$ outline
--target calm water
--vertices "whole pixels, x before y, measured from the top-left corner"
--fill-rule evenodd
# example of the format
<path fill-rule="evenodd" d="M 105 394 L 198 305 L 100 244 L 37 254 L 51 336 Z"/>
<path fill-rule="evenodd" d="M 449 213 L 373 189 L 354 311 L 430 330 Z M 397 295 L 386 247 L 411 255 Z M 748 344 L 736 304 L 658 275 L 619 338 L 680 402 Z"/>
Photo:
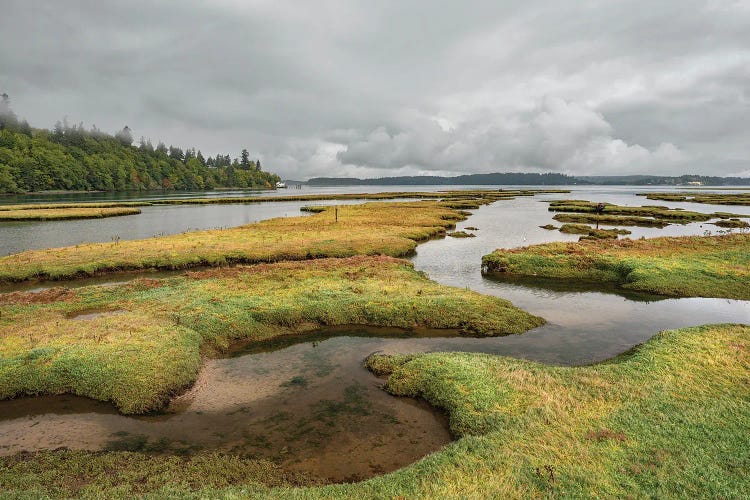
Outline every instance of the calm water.
<path fill-rule="evenodd" d="M 83 243 L 109 242 L 118 238 L 122 240 L 141 239 L 198 230 L 235 227 L 273 218 L 306 215 L 311 213 L 299 211 L 301 207 L 308 205 L 355 204 L 365 202 L 360 200 L 325 200 L 310 202 L 282 202 L 224 205 L 184 205 L 140 207 L 142 214 L 96 219 L 88 219 L 65 221 L 0 221 L 0 255 L 7 255 L 33 249 L 42 249 L 76 245 Z"/>
<path fill-rule="evenodd" d="M 632 195 L 642 188 L 583 188 L 567 195 L 548 195 L 505 201 L 482 207 L 458 227 L 477 226 L 477 238 L 433 240 L 419 246 L 412 262 L 436 281 L 509 299 L 519 307 L 546 318 L 549 324 L 521 335 L 479 339 L 458 336 L 450 332 L 407 332 L 385 329 L 341 328 L 247 347 L 226 358 L 209 360 L 192 390 L 174 400 L 164 414 L 138 417 L 122 417 L 109 405 L 71 396 L 31 398 L 0 402 L 0 454 L 65 446 L 86 449 L 163 449 L 182 452 L 200 449 L 219 449 L 270 458 L 293 470 L 306 471 L 334 481 L 354 480 L 393 470 L 445 445 L 451 439 L 445 418 L 422 403 L 389 396 L 379 388 L 382 382 L 364 369 L 362 361 L 373 352 L 471 351 L 506 355 L 557 364 L 576 365 L 607 359 L 645 341 L 659 330 L 719 322 L 750 323 L 750 302 L 719 299 L 672 299 L 624 293 L 615 289 L 574 288 L 558 282 L 505 281 L 484 277 L 480 273 L 480 257 L 497 247 L 511 247 L 555 240 L 574 240 L 578 237 L 537 228 L 553 220 L 544 200 L 566 197 L 633 205 L 660 204 L 705 212 L 726 210 L 750 215 L 750 207 L 713 207 L 708 205 L 653 202 Z M 633 237 L 717 232 L 716 226 L 692 224 L 665 228 L 631 228 Z M 233 212 L 233 206 L 167 207 L 185 214 L 194 208 L 218 214 Z M 251 211 L 262 206 L 239 206 Z M 70 228 L 69 223 L 52 223 Z"/>
<path fill-rule="evenodd" d="M 33 249 L 63 247 L 83 243 L 108 242 L 116 238 L 132 240 L 197 230 L 239 226 L 271 218 L 304 215 L 299 209 L 306 205 L 362 203 L 356 200 L 351 201 L 331 200 L 330 201 L 261 203 L 248 205 L 187 205 L 142 207 L 140 215 L 68 221 L 0 222 L 0 256 Z M 732 207 L 691 203 L 671 203 L 648 200 L 633 193 L 653 190 L 662 191 L 666 188 L 550 186 L 555 189 L 571 189 L 574 193 L 549 195 L 500 202 L 512 216 L 502 229 L 501 242 L 514 246 L 555 239 L 574 239 L 578 237 L 547 233 L 535 227 L 553 221 L 546 204 L 538 201 L 546 199 L 576 198 L 630 205 L 657 204 L 701 212 L 730 211 L 742 214 L 750 214 L 750 207 Z M 101 193 L 50 195 L 9 196 L 0 198 L 0 204 L 21 203 L 138 200 L 214 197 L 354 193 L 370 193 L 386 191 L 441 191 L 451 189 L 490 189 L 495 188 L 518 189 L 524 186 L 358 186 L 354 187 L 328 187 L 263 191 L 221 191 L 165 193 Z M 715 233 L 719 228 L 709 225 L 693 225 L 689 227 L 671 226 L 664 229 L 636 229 L 632 237 L 683 234 L 701 234 L 707 230 Z M 541 186 L 526 186 L 532 190 Z"/>
<path fill-rule="evenodd" d="M 69 221 L 0 222 L 0 256 L 27 250 L 68 246 L 88 242 L 109 242 L 116 238 L 126 240 L 181 233 L 186 231 L 238 226 L 270 218 L 301 215 L 300 207 L 311 204 L 335 204 L 358 203 L 358 201 L 317 201 L 313 202 L 280 202 L 245 205 L 166 206 L 142 207 L 140 215 Z M 679 203 L 656 202 L 637 197 L 632 193 L 650 190 L 646 188 L 611 187 L 563 187 L 559 188 L 575 190 L 570 194 L 547 195 L 534 198 L 532 203 L 520 198 L 507 204 L 514 214 L 511 226 L 503 228 L 503 238 L 516 244 L 525 244 L 522 239 L 511 240 L 506 230 L 516 228 L 522 229 L 516 236 L 526 235 L 530 244 L 533 240 L 545 241 L 551 238 L 563 239 L 558 235 L 546 235 L 535 227 L 552 221 L 545 204 L 538 203 L 539 199 L 579 198 L 633 205 L 662 204 L 704 212 L 729 211 L 746 214 L 750 212 L 750 207 L 734 207 Z M 264 191 L 227 191 L 164 193 L 102 193 L 51 195 L 10 196 L 0 198 L 0 204 L 17 203 L 103 201 L 194 198 L 199 197 L 220 197 L 381 192 L 386 191 L 437 191 L 451 189 L 489 189 L 493 186 L 359 186 L 355 187 L 328 187 Z M 638 230 L 636 235 L 683 234 L 684 228 L 671 226 L 661 231 L 654 229 Z M 704 229 L 691 228 L 690 232 L 702 234 L 703 230 L 717 231 L 716 226 L 707 225 Z M 523 188 L 517 186 L 494 186 L 496 188 L 514 189 Z"/>

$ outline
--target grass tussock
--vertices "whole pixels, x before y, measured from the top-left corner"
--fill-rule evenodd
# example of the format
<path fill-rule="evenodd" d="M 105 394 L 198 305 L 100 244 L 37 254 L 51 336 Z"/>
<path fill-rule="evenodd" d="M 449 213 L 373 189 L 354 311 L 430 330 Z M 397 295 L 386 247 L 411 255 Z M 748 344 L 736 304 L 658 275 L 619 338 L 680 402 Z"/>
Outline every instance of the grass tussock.
<path fill-rule="evenodd" d="M 410 263 L 386 257 L 356 257 L 348 259 L 329 259 L 213 269 L 162 280 L 136 280 L 116 287 L 84 287 L 65 292 L 46 293 L 45 300 L 28 299 L 33 293 L 0 294 L 0 400 L 25 395 L 71 393 L 114 402 L 123 413 L 141 413 L 160 408 L 172 395 L 193 382 L 201 365 L 201 354 L 224 350 L 234 341 L 252 341 L 305 332 L 319 327 L 355 324 L 407 328 L 449 328 L 480 336 L 520 333 L 542 324 L 543 320 L 512 306 L 509 302 L 466 290 L 438 285 L 414 270 Z"/>
<path fill-rule="evenodd" d="M 464 231 L 453 231 L 446 234 L 449 236 L 455 238 L 471 238 L 476 237 L 476 235 L 472 233 Z"/>
<path fill-rule="evenodd" d="M 602 229 L 594 228 L 588 225 L 582 224 L 563 224 L 559 229 L 560 232 L 571 234 L 577 234 L 582 235 L 580 239 L 583 240 L 612 239 L 616 239 L 621 235 L 632 234 L 629 230 L 613 228 L 615 229 Z"/>
<path fill-rule="evenodd" d="M 750 224 L 749 223 L 736 218 L 732 218 L 728 219 L 719 220 L 711 224 L 724 228 L 734 228 L 745 229 L 750 228 Z"/>
<path fill-rule="evenodd" d="M 745 498 L 750 491 L 750 454 L 747 433 L 750 423 L 750 327 L 745 325 L 713 325 L 659 333 L 644 345 L 610 362 L 584 367 L 558 367 L 493 355 L 458 353 L 436 353 L 403 356 L 371 356 L 366 363 L 372 371 L 388 377 L 385 387 L 393 395 L 423 398 L 446 412 L 457 442 L 397 472 L 359 483 L 309 487 L 286 485 L 270 488 L 261 486 L 265 473 L 249 473 L 243 484 L 235 458 L 226 456 L 205 467 L 176 469 L 183 462 L 142 464 L 139 456 L 73 452 L 0 459 L 0 479 L 9 495 L 63 496 L 82 495 L 105 497 L 147 492 L 154 496 L 253 498 L 597 498 L 644 497 Z M 219 478 L 221 460 L 227 460 L 227 480 Z M 136 466 L 155 471 L 154 479 L 141 473 Z M 120 461 L 133 459 L 134 467 Z"/>
<path fill-rule="evenodd" d="M 137 208 L 120 207 L 110 208 L 87 208 L 59 208 L 35 209 L 0 210 L 0 221 L 42 221 L 63 220 L 86 219 L 133 215 L 140 214 L 141 210 Z"/>
<path fill-rule="evenodd" d="M 382 254 L 399 257 L 412 253 L 418 242 L 445 235 L 446 229 L 455 227 L 455 223 L 466 218 L 462 212 L 442 206 L 437 201 L 417 201 L 413 202 L 387 202 L 327 207 L 312 216 L 279 218 L 229 229 L 199 231 L 148 239 L 79 245 L 72 247 L 28 251 L 0 258 L 0 283 L 33 279 L 67 279 L 111 271 L 149 269 L 179 269 L 202 266 L 220 266 L 235 263 L 252 263 Z"/>
<path fill-rule="evenodd" d="M 732 234 L 720 236 L 665 237 L 636 240 L 603 240 L 572 243 L 551 243 L 515 249 L 500 249 L 483 257 L 483 268 L 485 272 L 506 273 L 515 275 L 608 282 L 616 283 L 625 288 L 670 296 L 687 297 L 693 296 L 750 299 L 750 234 Z"/>
<path fill-rule="evenodd" d="M 579 238 L 579 240 L 589 240 L 612 239 L 617 239 L 619 236 L 631 234 L 631 231 L 624 229 L 612 228 L 614 229 L 598 229 L 594 228 L 584 235 Z"/>

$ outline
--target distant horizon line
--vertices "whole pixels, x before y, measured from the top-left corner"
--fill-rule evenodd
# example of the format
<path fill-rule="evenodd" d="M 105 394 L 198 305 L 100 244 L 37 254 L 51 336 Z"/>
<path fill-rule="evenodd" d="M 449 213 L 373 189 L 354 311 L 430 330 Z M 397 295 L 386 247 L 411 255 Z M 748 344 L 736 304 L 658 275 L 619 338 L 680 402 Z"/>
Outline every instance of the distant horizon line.
<path fill-rule="evenodd" d="M 339 177 L 325 176 L 311 177 L 305 180 L 291 179 L 283 179 L 285 183 L 304 184 L 326 184 L 330 183 L 339 184 L 347 182 L 375 184 L 379 181 L 385 181 L 389 184 L 396 180 L 409 180 L 416 184 L 421 180 L 427 181 L 470 180 L 488 180 L 493 177 L 520 177 L 519 182 L 523 178 L 547 178 L 552 177 L 559 181 L 565 180 L 589 182 L 595 185 L 599 181 L 660 181 L 659 184 L 669 181 L 678 181 L 684 184 L 692 182 L 696 185 L 719 181 L 733 181 L 733 186 L 738 181 L 744 181 L 750 185 L 750 177 L 734 176 L 724 176 L 697 174 L 664 175 L 652 174 L 604 175 L 578 175 L 555 172 L 494 172 L 490 173 L 478 173 L 451 175 L 450 176 L 425 174 L 419 175 L 407 175 L 372 177 Z M 490 184 L 498 184 L 494 182 Z"/>

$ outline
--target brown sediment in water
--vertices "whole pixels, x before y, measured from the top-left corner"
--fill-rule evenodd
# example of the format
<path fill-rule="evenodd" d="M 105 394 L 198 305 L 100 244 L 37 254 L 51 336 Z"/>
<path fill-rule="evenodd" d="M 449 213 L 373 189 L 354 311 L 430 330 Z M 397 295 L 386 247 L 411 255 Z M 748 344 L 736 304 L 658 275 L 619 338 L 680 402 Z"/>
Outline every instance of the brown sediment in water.
<path fill-rule="evenodd" d="M 62 447 L 84 450 L 125 450 L 155 453 L 186 454 L 209 450 L 271 460 L 290 472 L 302 472 L 324 482 L 351 482 L 396 470 L 442 447 L 452 440 L 445 415 L 421 401 L 388 395 L 381 388 L 382 382 L 362 365 L 363 351 L 374 352 L 382 345 L 383 339 L 334 337 L 301 343 L 277 350 L 208 361 L 191 389 L 174 399 L 162 413 L 133 417 L 119 414 L 112 405 L 70 395 L 23 398 L 0 402 L 0 455 Z M 425 331 L 418 336 L 444 335 L 448 334 Z M 340 335 L 344 329 L 340 328 L 330 334 Z M 404 331 L 393 331 L 394 335 L 405 335 Z"/>

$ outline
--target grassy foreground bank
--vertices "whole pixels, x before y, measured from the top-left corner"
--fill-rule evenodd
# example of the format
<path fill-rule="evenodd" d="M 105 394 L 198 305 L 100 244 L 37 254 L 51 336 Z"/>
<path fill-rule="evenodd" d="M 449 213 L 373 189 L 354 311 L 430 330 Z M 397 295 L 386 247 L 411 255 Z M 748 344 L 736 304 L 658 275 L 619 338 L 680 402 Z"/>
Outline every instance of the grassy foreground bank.
<path fill-rule="evenodd" d="M 750 234 L 732 234 L 720 236 L 665 237 L 636 240 L 611 240 L 583 241 L 576 243 L 550 243 L 515 249 L 500 249 L 483 257 L 483 270 L 487 272 L 547 278 L 574 279 L 616 283 L 627 289 L 679 297 L 719 297 L 749 300 L 750 293 Z"/>
<path fill-rule="evenodd" d="M 62 220 L 88 219 L 141 214 L 140 208 L 128 207 L 100 208 L 81 207 L 83 208 L 64 208 L 34 209 L 0 210 L 0 221 L 33 221 Z"/>
<path fill-rule="evenodd" d="M 283 486 L 272 489 L 262 486 L 263 478 L 248 465 L 247 475 L 228 473 L 224 480 L 217 476 L 218 465 L 180 470 L 176 464 L 156 482 L 133 467 L 105 467 L 119 456 L 110 454 L 60 452 L 0 459 L 0 482 L 8 494 L 108 497 L 135 494 L 197 498 L 216 497 L 239 498 L 509 498 L 656 497 L 741 498 L 750 495 L 750 450 L 747 433 L 750 423 L 750 327 L 741 325 L 716 325 L 663 332 L 633 351 L 607 363 L 584 367 L 557 367 L 492 355 L 456 353 L 438 353 L 410 356 L 373 356 L 367 361 L 372 370 L 388 377 L 386 388 L 392 394 L 422 398 L 446 411 L 458 441 L 408 467 L 361 483 L 309 488 Z M 217 457 L 228 461 L 227 470 L 234 473 L 237 459 Z M 136 454 L 128 456 L 136 463 L 146 457 Z M 203 481 L 195 482 L 196 472 Z"/>
<path fill-rule="evenodd" d="M 200 369 L 202 352 L 224 349 L 235 340 L 260 340 L 308 331 L 319 327 L 350 324 L 410 328 L 418 327 L 458 329 L 472 335 L 493 335 L 521 333 L 545 321 L 516 308 L 504 300 L 433 283 L 406 262 L 386 257 L 356 257 L 217 269 L 161 280 L 137 280 L 115 287 L 84 287 L 73 290 L 58 288 L 38 293 L 13 293 L 0 296 L 0 400 L 27 394 L 72 393 L 114 402 L 124 413 L 140 413 L 159 408 L 169 397 L 192 382 Z"/>
<path fill-rule="evenodd" d="M 446 206 L 440 201 L 417 201 L 413 202 L 384 202 L 321 208 L 321 212 L 308 216 L 278 218 L 229 229 L 197 231 L 149 239 L 78 245 L 73 247 L 28 251 L 0 258 L 0 283 L 33 279 L 61 279 L 87 276 L 110 271 L 149 269 L 179 269 L 202 266 L 220 266 L 235 263 L 253 263 L 360 255 L 387 255 L 399 257 L 413 252 L 418 242 L 442 235 L 458 221 L 466 218 L 463 211 Z"/>

